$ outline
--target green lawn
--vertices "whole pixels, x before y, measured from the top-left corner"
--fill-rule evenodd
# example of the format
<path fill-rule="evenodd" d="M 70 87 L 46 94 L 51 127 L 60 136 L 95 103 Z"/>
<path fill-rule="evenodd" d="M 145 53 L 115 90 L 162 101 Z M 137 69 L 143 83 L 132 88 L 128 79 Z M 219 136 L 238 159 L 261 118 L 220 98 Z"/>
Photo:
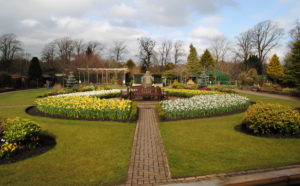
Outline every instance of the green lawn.
<path fill-rule="evenodd" d="M 12 164 L 0 165 L 0 185 L 112 185 L 124 182 L 127 177 L 127 173 L 131 152 L 132 141 L 134 136 L 135 124 L 131 123 L 109 122 L 81 121 L 64 120 L 30 116 L 25 113 L 25 107 L 5 108 L 0 108 L 0 117 L 13 117 L 18 116 L 24 118 L 28 118 L 38 122 L 43 129 L 56 136 L 57 145 L 51 150 L 41 155 Z M 11 105 L 32 104 L 35 96 L 48 90 L 42 89 L 16 93 L 12 93 L 0 95 L 0 105 Z"/>
<path fill-rule="evenodd" d="M 281 166 L 300 163 L 300 139 L 281 139 L 257 137 L 248 135 L 235 131 L 234 127 L 242 122 L 244 113 L 227 116 L 202 119 L 166 122 L 160 122 L 159 125 L 168 158 L 170 168 L 172 177 L 181 177 L 203 175 L 217 173 L 232 172 L 242 170 L 246 170 Z M 274 103 L 279 103 L 289 105 L 293 107 L 300 107 L 300 103 L 263 97 L 260 96 L 246 95 L 254 101 L 260 101 Z"/>

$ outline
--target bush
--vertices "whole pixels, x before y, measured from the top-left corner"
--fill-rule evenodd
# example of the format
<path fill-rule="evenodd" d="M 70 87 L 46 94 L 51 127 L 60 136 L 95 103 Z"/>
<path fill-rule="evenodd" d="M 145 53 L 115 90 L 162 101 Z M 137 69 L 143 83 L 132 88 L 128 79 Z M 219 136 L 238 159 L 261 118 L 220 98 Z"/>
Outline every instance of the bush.
<path fill-rule="evenodd" d="M 243 122 L 243 126 L 247 128 L 246 129 L 255 134 L 264 135 L 272 135 L 276 134 L 283 135 L 290 135 L 299 134 L 300 126 L 300 115 L 298 111 L 293 110 L 289 107 L 283 105 L 277 104 L 269 104 L 259 103 L 249 107 L 245 114 Z"/>
<path fill-rule="evenodd" d="M 87 86 L 83 87 L 83 91 L 94 91 L 95 89 L 96 88 L 92 85 Z"/>
<path fill-rule="evenodd" d="M 165 120 L 166 116 L 166 115 L 161 105 L 161 103 L 157 103 L 156 106 L 156 107 L 158 111 L 158 115 L 160 119 L 161 120 Z"/>
<path fill-rule="evenodd" d="M 137 102 L 132 102 L 132 104 L 131 111 L 129 116 L 129 120 L 134 121 L 136 120 L 138 115 L 138 111 Z"/>
<path fill-rule="evenodd" d="M 113 88 L 109 87 L 111 86 L 105 85 L 103 87 L 104 90 L 111 90 Z"/>
<path fill-rule="evenodd" d="M 197 85 L 196 84 L 192 84 L 191 87 L 192 90 L 196 90 L 197 89 Z"/>
<path fill-rule="evenodd" d="M 16 143 L 20 144 L 27 141 L 32 141 L 32 138 L 36 138 L 41 130 L 39 125 L 36 123 L 30 120 L 25 119 L 21 119 L 17 117 L 18 118 L 12 119 L 8 119 L 3 122 L 3 128 L 4 126 L 3 135 L 3 139 L 7 142 L 12 143 Z"/>
<path fill-rule="evenodd" d="M 11 75 L 9 73 L 5 72 L 0 72 L 0 87 L 9 87 L 11 83 Z"/>
<path fill-rule="evenodd" d="M 222 94 L 221 92 L 215 91 L 196 90 L 180 89 L 174 89 L 164 88 L 163 90 L 168 92 L 169 96 L 173 96 L 178 97 L 188 98 L 198 95 L 205 95 L 218 94 Z"/>
<path fill-rule="evenodd" d="M 186 87 L 186 85 L 182 83 L 180 83 L 176 80 L 175 79 L 172 85 L 172 88 L 179 89 L 185 89 Z"/>

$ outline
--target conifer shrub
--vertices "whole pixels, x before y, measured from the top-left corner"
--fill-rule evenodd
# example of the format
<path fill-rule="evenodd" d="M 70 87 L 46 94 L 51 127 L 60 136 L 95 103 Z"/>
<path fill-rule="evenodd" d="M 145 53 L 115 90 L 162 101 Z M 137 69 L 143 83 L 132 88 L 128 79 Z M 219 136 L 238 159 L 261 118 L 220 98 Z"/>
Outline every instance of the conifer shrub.
<path fill-rule="evenodd" d="M 243 122 L 243 126 L 249 131 L 254 134 L 259 135 L 296 135 L 300 133 L 300 116 L 299 112 L 294 110 L 290 107 L 278 104 L 257 103 L 257 104 L 250 106 L 247 110 Z"/>

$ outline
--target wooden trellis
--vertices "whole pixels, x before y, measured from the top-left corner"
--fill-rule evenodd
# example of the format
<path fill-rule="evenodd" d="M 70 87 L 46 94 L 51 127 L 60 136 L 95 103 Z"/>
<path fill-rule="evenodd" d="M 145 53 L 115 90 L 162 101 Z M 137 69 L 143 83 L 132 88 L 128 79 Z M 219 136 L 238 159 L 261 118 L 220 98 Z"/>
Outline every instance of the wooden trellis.
<path fill-rule="evenodd" d="M 128 68 L 77 68 L 77 69 L 79 72 L 79 78 L 80 80 L 80 76 L 81 72 L 84 72 L 84 81 L 86 80 L 85 78 L 85 74 L 87 71 L 87 80 L 89 84 L 90 82 L 90 73 L 96 73 L 96 80 L 98 84 L 99 82 L 99 74 L 101 74 L 101 82 L 99 83 L 104 83 L 108 84 L 109 83 L 108 79 L 109 79 L 108 75 L 112 74 L 116 75 L 115 76 L 116 81 L 118 78 L 118 74 L 122 73 L 123 77 L 123 82 L 125 82 L 126 71 L 127 72 L 128 72 Z M 103 82 L 104 77 L 105 75 L 105 82 Z"/>

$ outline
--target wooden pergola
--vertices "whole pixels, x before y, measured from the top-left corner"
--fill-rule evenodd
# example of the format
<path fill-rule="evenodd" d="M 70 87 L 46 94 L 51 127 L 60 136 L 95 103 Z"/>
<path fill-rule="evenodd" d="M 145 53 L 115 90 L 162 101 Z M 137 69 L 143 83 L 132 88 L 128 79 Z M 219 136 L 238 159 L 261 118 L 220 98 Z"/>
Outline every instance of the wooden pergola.
<path fill-rule="evenodd" d="M 108 84 L 108 79 L 109 79 L 108 75 L 111 74 L 115 74 L 115 78 L 117 81 L 118 77 L 118 74 L 123 73 L 123 82 L 125 82 L 125 76 L 127 71 L 128 73 L 128 68 L 77 68 L 77 69 L 79 72 L 79 80 L 80 78 L 80 72 L 87 72 L 88 84 L 90 80 L 90 73 L 96 73 L 97 84 L 98 82 L 99 84 L 99 75 L 101 75 L 101 83 L 104 83 L 103 80 L 105 76 L 105 83 Z M 84 75 L 84 82 L 85 80 L 85 73 Z"/>

